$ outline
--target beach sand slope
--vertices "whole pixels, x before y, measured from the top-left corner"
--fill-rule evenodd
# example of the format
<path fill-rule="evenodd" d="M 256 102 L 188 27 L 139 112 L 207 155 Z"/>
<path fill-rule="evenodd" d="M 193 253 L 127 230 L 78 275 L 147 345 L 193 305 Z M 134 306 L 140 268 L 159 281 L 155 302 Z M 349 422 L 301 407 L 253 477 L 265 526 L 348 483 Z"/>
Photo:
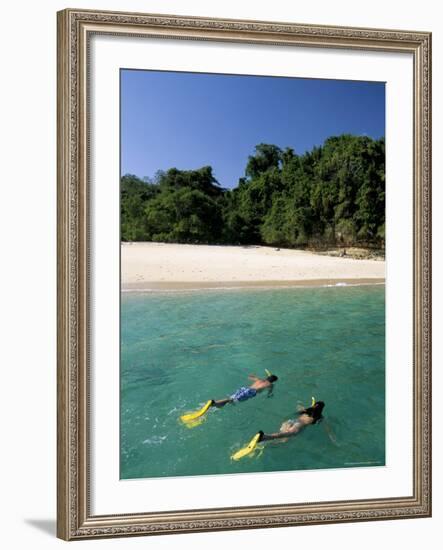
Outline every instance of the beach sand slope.
<path fill-rule="evenodd" d="M 266 286 L 284 286 L 314 284 L 365 283 L 384 282 L 385 274 L 385 262 L 378 260 L 355 259 L 343 257 L 333 257 L 305 251 L 258 246 L 226 246 L 171 244 L 145 242 L 141 243 L 121 243 L 121 273 L 123 290 L 140 290 Z"/>

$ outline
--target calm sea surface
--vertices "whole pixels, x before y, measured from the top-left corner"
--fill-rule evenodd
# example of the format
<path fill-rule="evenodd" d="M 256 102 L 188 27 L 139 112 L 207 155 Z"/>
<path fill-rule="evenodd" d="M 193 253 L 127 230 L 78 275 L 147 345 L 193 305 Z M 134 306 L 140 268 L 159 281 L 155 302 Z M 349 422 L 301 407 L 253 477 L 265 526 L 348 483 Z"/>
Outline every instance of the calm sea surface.
<path fill-rule="evenodd" d="M 122 296 L 121 313 L 121 479 L 134 478 L 367 466 L 383 465 L 385 458 L 385 287 L 381 285 L 361 286 L 154 293 L 127 293 Z M 326 403 L 324 414 L 327 421 L 308 428 L 284 444 L 267 443 L 263 452 L 236 462 L 230 460 L 231 453 L 245 445 L 258 430 L 277 432 L 283 421 L 294 417 L 297 401 L 310 406 L 312 396 Z M 199 408 L 209 398 L 222 399 L 248 383 L 247 374 L 265 375 L 265 368 L 280 376 L 271 399 L 262 394 L 245 402 L 211 410 L 199 426 L 189 429 L 179 422 L 179 415 Z"/>

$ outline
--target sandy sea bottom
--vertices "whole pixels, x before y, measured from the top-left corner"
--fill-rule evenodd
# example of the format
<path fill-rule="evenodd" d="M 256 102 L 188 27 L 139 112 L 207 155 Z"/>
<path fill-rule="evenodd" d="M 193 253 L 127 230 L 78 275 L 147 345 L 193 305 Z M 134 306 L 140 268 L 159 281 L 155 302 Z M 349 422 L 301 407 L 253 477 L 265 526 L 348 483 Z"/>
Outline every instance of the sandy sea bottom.
<path fill-rule="evenodd" d="M 153 477 L 369 466 L 383 466 L 385 458 L 385 285 L 283 288 L 278 289 L 181 292 L 124 293 L 121 307 L 121 479 Z M 309 405 L 312 396 L 327 403 L 324 411 L 327 422 L 307 428 L 303 433 L 284 444 L 267 443 L 263 452 L 234 463 L 230 458 L 232 452 L 243 446 L 259 429 L 269 432 L 277 431 L 284 420 L 293 417 L 297 402 Z M 209 398 L 223 398 L 247 383 L 247 374 L 264 375 L 265 368 L 279 376 L 272 399 L 262 394 L 246 402 L 216 410 L 212 408 L 199 426 L 189 429 L 179 422 L 179 415 L 197 408 Z M 328 435 L 326 423 L 333 433 Z"/>

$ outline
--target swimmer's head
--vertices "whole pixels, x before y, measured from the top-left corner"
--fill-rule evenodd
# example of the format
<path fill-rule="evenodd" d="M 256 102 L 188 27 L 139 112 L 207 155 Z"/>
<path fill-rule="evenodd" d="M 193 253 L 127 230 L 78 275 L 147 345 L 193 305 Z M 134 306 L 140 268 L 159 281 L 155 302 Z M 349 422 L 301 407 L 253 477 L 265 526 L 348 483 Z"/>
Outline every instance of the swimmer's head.
<path fill-rule="evenodd" d="M 276 375 L 272 374 L 273 375 L 269 375 L 266 379 L 268 382 L 272 383 L 277 381 L 278 379 L 278 377 Z"/>
<path fill-rule="evenodd" d="M 313 412 L 312 413 L 312 418 L 314 419 L 314 423 L 318 420 L 322 418 L 322 412 L 325 405 L 323 401 L 316 401 L 314 405 L 311 408 Z"/>
<path fill-rule="evenodd" d="M 299 414 L 305 414 L 313 418 L 314 422 L 312 423 L 314 424 L 319 420 L 322 418 L 322 412 L 325 405 L 326 404 L 322 401 L 316 401 L 312 406 L 305 409 L 299 412 Z"/>

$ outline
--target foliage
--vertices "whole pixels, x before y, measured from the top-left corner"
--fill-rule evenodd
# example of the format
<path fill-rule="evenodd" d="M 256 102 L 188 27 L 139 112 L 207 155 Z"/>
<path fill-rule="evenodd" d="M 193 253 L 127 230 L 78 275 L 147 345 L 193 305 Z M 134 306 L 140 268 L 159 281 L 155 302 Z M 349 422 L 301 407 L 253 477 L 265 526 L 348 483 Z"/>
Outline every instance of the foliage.
<path fill-rule="evenodd" d="M 121 182 L 121 222 L 122 240 L 198 243 L 265 244 L 291 247 L 341 245 L 384 246 L 385 226 L 385 139 L 375 140 L 368 137 L 342 135 L 328 138 L 323 145 L 301 155 L 289 148 L 282 150 L 273 144 L 259 144 L 247 161 L 244 177 L 240 178 L 237 186 L 231 190 L 221 188 L 212 173 L 212 168 L 208 166 L 195 170 L 184 171 L 173 168 L 165 172 L 158 172 L 153 181 L 144 181 L 132 175 L 123 176 Z"/>

